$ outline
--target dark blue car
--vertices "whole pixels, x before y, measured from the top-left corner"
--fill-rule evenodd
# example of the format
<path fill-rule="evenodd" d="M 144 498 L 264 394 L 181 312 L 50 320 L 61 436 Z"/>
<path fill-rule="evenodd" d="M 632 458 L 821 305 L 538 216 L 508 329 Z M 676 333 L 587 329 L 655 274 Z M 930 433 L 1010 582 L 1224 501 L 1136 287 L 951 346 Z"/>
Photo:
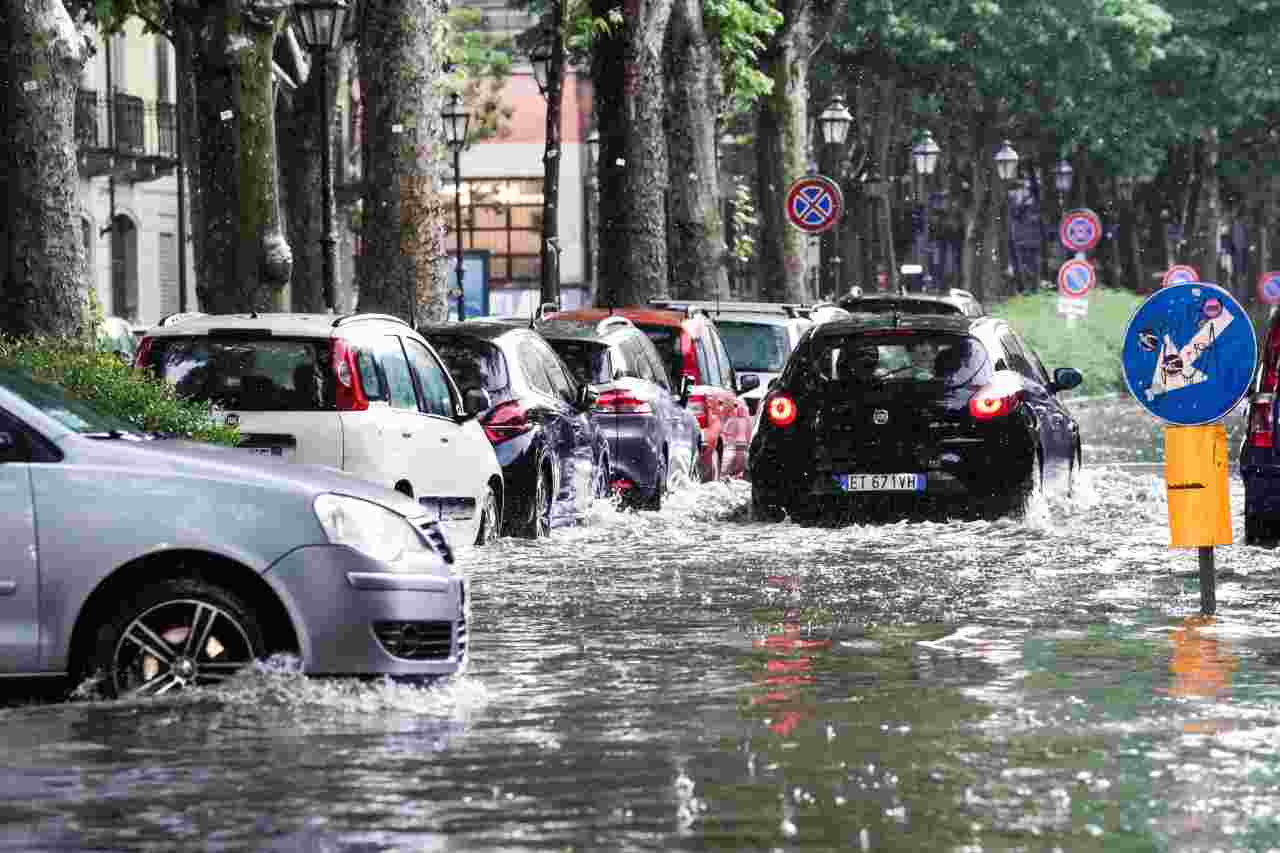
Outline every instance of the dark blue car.
<path fill-rule="evenodd" d="M 503 530 L 509 534 L 535 538 L 549 535 L 551 528 L 574 523 L 586 513 L 594 499 L 608 494 L 610 462 L 608 445 L 589 414 L 597 398 L 588 385 L 578 382 L 543 338 L 531 330 L 503 322 L 468 322 L 427 326 L 419 330 L 443 360 L 460 387 L 485 389 L 492 405 L 478 417 L 494 448 L 506 485 L 503 501 Z"/>
<path fill-rule="evenodd" d="M 605 436 L 610 450 L 611 488 L 621 491 L 627 504 L 640 508 L 659 509 L 672 478 L 679 473 L 692 478 L 699 447 L 700 430 L 695 416 L 687 409 L 688 393 L 673 387 L 661 357 L 648 336 L 625 317 L 611 316 L 599 321 L 549 320 L 537 324 L 536 328 L 564 360 L 580 382 L 590 385 L 597 395 L 591 415 Z"/>
<path fill-rule="evenodd" d="M 1049 481 L 1069 484 L 1082 455 L 1078 425 L 1057 394 L 1081 383 L 1080 372 L 1064 367 L 1049 375 L 1032 349 L 1002 319 L 888 314 L 829 321 L 807 330 L 764 400 L 750 455 L 753 506 L 759 517 L 811 518 L 829 510 L 861 519 L 892 515 L 958 511 L 986 516 L 1021 513 L 1032 490 Z"/>
<path fill-rule="evenodd" d="M 1277 389 L 1280 385 L 1280 313 L 1272 315 L 1250 399 L 1249 419 L 1239 455 L 1239 466 L 1245 489 L 1245 542 L 1252 545 L 1274 545 L 1280 538 L 1280 448 L 1277 444 L 1275 408 Z"/>

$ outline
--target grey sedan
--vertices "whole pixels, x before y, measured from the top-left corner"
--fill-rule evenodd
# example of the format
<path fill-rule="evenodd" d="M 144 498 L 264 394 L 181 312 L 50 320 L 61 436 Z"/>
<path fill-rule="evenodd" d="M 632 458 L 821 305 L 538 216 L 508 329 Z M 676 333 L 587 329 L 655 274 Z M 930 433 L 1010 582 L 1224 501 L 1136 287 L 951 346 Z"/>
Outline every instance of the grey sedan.
<path fill-rule="evenodd" d="M 342 472 L 255 456 L 246 451 L 149 436 L 20 371 L 0 370 L 0 676 L 98 677 L 98 691 L 109 696 L 154 694 L 221 681 L 252 660 L 277 652 L 294 653 L 308 674 L 434 677 L 457 673 L 466 662 L 466 582 L 452 569 L 453 555 L 441 531 L 410 498 Z"/>

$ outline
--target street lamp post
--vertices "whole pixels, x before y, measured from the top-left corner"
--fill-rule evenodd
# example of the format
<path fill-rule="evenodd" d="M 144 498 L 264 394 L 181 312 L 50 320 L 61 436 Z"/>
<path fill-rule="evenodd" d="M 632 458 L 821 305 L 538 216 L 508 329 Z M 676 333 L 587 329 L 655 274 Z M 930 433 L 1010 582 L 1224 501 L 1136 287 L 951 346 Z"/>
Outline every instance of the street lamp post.
<path fill-rule="evenodd" d="M 1010 185 L 1017 173 L 1019 156 L 1006 138 L 994 156 L 997 173 L 1000 180 L 1004 198 L 1003 211 L 1004 232 L 1002 243 L 1006 248 L 1006 257 L 1012 257 L 1014 249 L 1011 243 L 1010 213 L 1009 197 Z M 1003 276 L 1005 270 L 1001 269 L 997 275 Z"/>
<path fill-rule="evenodd" d="M 461 97 L 455 92 L 450 95 L 447 107 L 442 113 L 447 144 L 453 155 L 455 202 L 456 269 L 457 303 L 458 321 L 465 320 L 463 248 L 461 198 L 461 153 L 466 148 L 468 127 L 470 114 L 462 108 Z"/>
<path fill-rule="evenodd" d="M 322 209 L 321 248 L 323 300 L 327 311 L 335 311 L 337 257 L 334 224 L 334 184 L 331 153 L 332 101 L 329 95 L 328 71 L 330 52 L 340 44 L 344 31 L 344 21 L 348 8 L 345 0 L 298 0 L 292 8 L 302 43 L 310 50 L 319 72 L 318 86 L 322 108 L 320 149 L 321 153 L 321 201 Z"/>
<path fill-rule="evenodd" d="M 926 130 L 921 140 L 912 149 L 912 161 L 921 186 L 919 196 L 922 206 L 922 237 L 920 254 L 923 269 L 922 286 L 927 291 L 932 281 L 932 254 L 929 242 L 929 217 L 930 211 L 929 182 L 936 169 L 941 151 L 930 132 Z"/>
<path fill-rule="evenodd" d="M 599 249 L 599 188 L 598 163 L 600 140 L 599 130 L 593 127 L 585 138 L 588 156 L 589 182 L 588 217 L 589 215 L 588 232 L 590 243 L 590 293 L 586 304 L 594 306 L 598 283 Z"/>
<path fill-rule="evenodd" d="M 560 277 L 558 223 L 558 191 L 560 168 L 560 132 L 565 51 L 559 22 L 562 5 L 560 0 L 552 0 L 552 25 L 547 43 L 539 47 L 530 58 L 536 83 L 546 102 L 546 116 L 543 179 L 543 198 L 540 285 L 540 304 L 553 304 L 560 307 Z"/>
<path fill-rule="evenodd" d="M 841 96 L 836 94 L 818 117 L 818 123 L 825 148 L 838 153 L 842 151 L 854 119 Z M 823 235 L 820 254 L 823 270 L 829 285 L 827 291 L 837 298 L 842 294 L 841 253 L 840 224 L 844 214 L 843 208 L 829 236 Z M 842 183 L 840 174 L 835 174 L 834 179 L 838 186 Z M 833 172 L 839 171 L 838 162 Z"/>

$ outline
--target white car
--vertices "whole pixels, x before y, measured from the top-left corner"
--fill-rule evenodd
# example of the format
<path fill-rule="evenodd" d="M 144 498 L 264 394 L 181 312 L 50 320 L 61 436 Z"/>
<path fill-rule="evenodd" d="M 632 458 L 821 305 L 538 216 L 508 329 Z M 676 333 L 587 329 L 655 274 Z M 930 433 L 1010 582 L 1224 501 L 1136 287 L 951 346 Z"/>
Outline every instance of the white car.
<path fill-rule="evenodd" d="M 390 315 L 252 314 L 246 315 L 196 315 L 156 327 L 142 340 L 135 363 L 171 381 L 182 396 L 211 401 L 224 418 L 241 429 L 241 447 L 247 452 L 298 462 L 329 466 L 390 487 L 416 499 L 429 515 L 437 515 L 453 541 L 484 543 L 499 532 L 504 483 L 496 455 L 476 416 L 490 405 L 484 389 L 458 389 L 432 347 L 406 323 Z"/>

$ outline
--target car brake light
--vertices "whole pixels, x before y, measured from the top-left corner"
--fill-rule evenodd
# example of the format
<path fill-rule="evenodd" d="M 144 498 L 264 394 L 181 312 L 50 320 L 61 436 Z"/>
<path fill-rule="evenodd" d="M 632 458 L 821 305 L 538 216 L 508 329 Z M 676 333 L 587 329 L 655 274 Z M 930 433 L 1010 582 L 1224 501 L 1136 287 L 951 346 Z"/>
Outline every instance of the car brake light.
<path fill-rule="evenodd" d="M 625 389 L 613 389 L 601 393 L 593 407 L 593 411 L 600 413 L 617 414 L 649 414 L 653 411 L 649 402 L 639 398 Z"/>
<path fill-rule="evenodd" d="M 1019 383 L 1014 380 L 997 379 L 980 390 L 971 398 L 968 405 L 970 413 L 976 420 L 991 420 L 1007 416 L 1018 408 L 1024 396 L 1024 391 Z"/>
<path fill-rule="evenodd" d="M 1249 443 L 1251 447 L 1262 449 L 1271 449 L 1274 445 L 1274 393 L 1260 393 L 1254 395 L 1251 400 L 1248 423 Z"/>
<path fill-rule="evenodd" d="M 1280 323 L 1273 324 L 1268 334 L 1264 353 L 1263 370 L 1260 383 L 1259 392 L 1267 394 L 1273 394 L 1280 390 L 1280 346 Z"/>
<path fill-rule="evenodd" d="M 337 382 L 336 386 L 335 405 L 339 411 L 366 411 L 369 407 L 369 401 L 362 388 L 356 368 L 356 352 L 344 341 L 340 339 L 334 341 L 332 353 L 332 366 Z"/>
<path fill-rule="evenodd" d="M 511 400 L 494 407 L 482 420 L 483 428 L 491 443 L 495 445 L 508 441 L 533 429 L 534 425 L 528 418 L 525 408 L 517 401 Z"/>
<path fill-rule="evenodd" d="M 705 428 L 707 425 L 706 396 L 700 394 L 698 395 L 691 395 L 688 400 L 687 409 L 690 413 L 694 414 L 700 427 Z"/>
<path fill-rule="evenodd" d="M 150 355 L 154 339 L 150 336 L 145 336 L 141 341 L 137 352 L 135 356 L 134 367 L 139 368 L 145 368 L 149 366 Z"/>
<path fill-rule="evenodd" d="M 798 408 L 793 398 L 785 394 L 778 393 L 770 396 L 766 404 L 766 412 L 771 423 L 779 427 L 788 427 L 796 421 L 798 413 Z"/>

